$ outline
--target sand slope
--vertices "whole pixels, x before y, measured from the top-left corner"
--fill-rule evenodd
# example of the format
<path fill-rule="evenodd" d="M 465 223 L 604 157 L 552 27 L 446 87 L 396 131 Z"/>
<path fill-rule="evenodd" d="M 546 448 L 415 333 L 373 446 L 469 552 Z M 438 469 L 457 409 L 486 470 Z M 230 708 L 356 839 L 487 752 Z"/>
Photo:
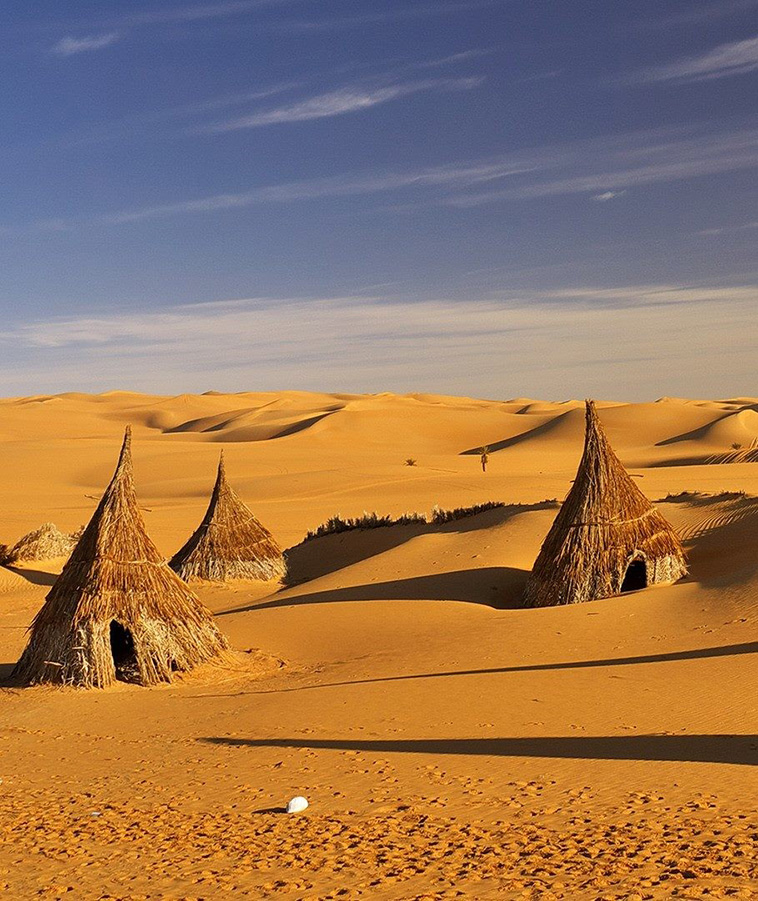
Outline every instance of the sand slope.
<path fill-rule="evenodd" d="M 290 555 L 291 585 L 244 584 L 199 589 L 232 640 L 256 665 L 207 672 L 182 684 L 148 691 L 130 686 L 97 692 L 1 689 L 0 884 L 12 897 L 147 897 L 222 898 L 234 893 L 257 898 L 516 898 L 755 897 L 758 824 L 758 707 L 753 686 L 758 644 L 758 464 L 704 465 L 712 454 L 753 433 L 758 402 L 752 398 L 599 405 L 611 440 L 647 495 L 655 500 L 686 538 L 692 575 L 681 584 L 569 609 L 519 610 L 520 590 L 581 455 L 583 415 L 581 402 L 493 401 L 425 395 L 373 396 L 283 393 L 154 397 L 118 392 L 94 397 L 74 394 L 0 401 L 0 473 L 0 541 L 10 543 L 47 519 L 70 531 L 88 519 L 112 471 L 123 425 L 133 423 L 137 487 L 150 533 L 167 557 L 181 545 L 204 512 L 222 446 L 231 482 Z M 0 571 L 0 666 L 6 675 L 23 647 L 26 629 L 60 567 L 61 561 Z M 507 506 L 441 526 L 414 525 L 345 533 L 299 544 L 306 532 L 334 514 L 400 513 L 471 505 L 491 500 Z M 299 792 L 312 801 L 303 818 L 285 818 L 276 809 Z M 481 473 L 476 449 L 491 446 L 488 473 Z"/>

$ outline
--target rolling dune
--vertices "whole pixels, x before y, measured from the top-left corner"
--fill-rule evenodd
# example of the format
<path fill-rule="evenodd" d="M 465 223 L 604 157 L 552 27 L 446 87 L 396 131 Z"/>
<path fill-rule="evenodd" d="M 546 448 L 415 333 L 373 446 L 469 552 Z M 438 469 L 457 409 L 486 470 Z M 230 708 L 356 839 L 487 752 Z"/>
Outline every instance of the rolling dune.
<path fill-rule="evenodd" d="M 691 573 L 681 583 L 569 608 L 519 609 L 524 581 L 573 476 L 581 451 L 584 413 L 580 402 L 500 401 L 436 396 L 279 393 L 151 397 L 116 391 L 98 396 L 71 394 L 0 401 L 0 541 L 8 544 L 49 519 L 68 532 L 88 520 L 111 473 L 125 422 L 133 423 L 137 491 L 150 534 L 167 557 L 186 540 L 205 510 L 222 446 L 231 484 L 289 554 L 289 583 L 201 584 L 197 590 L 236 649 L 252 662 L 152 690 L 124 684 L 103 692 L 1 687 L 0 886 L 10 897 L 101 897 L 125 898 L 364 898 L 415 899 L 756 897 L 758 845 L 758 707 L 753 686 L 758 649 L 758 464 L 703 465 L 708 456 L 758 432 L 758 400 L 693 401 L 668 398 L 645 404 L 601 403 L 600 416 L 622 461 L 685 539 Z M 7 677 L 62 560 L 0 570 L 0 676 Z M 391 514 L 475 505 L 489 500 L 505 505 L 440 525 L 424 523 L 348 531 L 302 542 L 307 532 L 334 515 Z M 295 794 L 307 795 L 311 807 L 300 817 L 282 817 L 281 807 Z M 484 474 L 476 450 L 486 443 L 492 451 Z"/>

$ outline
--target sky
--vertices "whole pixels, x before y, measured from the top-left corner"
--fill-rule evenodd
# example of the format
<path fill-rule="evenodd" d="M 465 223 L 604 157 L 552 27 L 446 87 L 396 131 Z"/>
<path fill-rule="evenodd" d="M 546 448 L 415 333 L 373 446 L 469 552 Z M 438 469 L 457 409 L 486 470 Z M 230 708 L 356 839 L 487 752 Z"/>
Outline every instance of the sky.
<path fill-rule="evenodd" d="M 426 392 L 474 396 L 648 400 L 663 396 L 722 398 L 758 395 L 755 360 L 758 328 L 758 0 L 199 0 L 35 0 L 5 0 L 0 38 L 0 395 L 125 389 L 157 393 L 299 389 L 344 392 Z"/>

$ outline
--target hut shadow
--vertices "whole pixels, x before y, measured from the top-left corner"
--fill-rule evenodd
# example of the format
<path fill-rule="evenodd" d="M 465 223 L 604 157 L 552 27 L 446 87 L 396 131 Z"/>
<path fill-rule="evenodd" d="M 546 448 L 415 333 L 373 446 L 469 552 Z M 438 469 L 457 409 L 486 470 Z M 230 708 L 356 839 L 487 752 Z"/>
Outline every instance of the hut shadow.
<path fill-rule="evenodd" d="M 561 506 L 555 499 L 525 504 L 509 504 L 441 524 L 425 523 L 386 526 L 369 529 L 355 529 L 306 541 L 284 551 L 287 562 L 287 575 L 284 588 L 295 586 L 343 569 L 398 547 L 421 535 L 428 534 L 462 533 L 495 527 L 503 524 L 518 514 L 546 510 L 556 510 Z"/>
<path fill-rule="evenodd" d="M 363 685 L 487 675 L 502 675 L 539 672 L 563 671 L 674 662 L 686 660 L 707 659 L 758 654 L 758 641 L 730 645 L 635 656 L 549 663 L 529 664 L 466 670 L 457 670 L 410 674 L 319 683 L 309 685 L 239 692 L 232 696 L 256 694 L 284 694 Z M 227 697 L 230 695 L 218 695 L 218 697 Z"/>
<path fill-rule="evenodd" d="M 10 687 L 11 676 L 16 663 L 2 663 L 0 666 L 0 686 L 6 687 Z"/>
<path fill-rule="evenodd" d="M 478 569 L 449 572 L 327 590 L 284 597 L 279 597 L 257 604 L 220 611 L 217 616 L 260 610 L 314 604 L 356 601 L 389 600 L 423 600 L 456 601 L 480 604 L 496 609 L 521 609 L 524 588 L 528 574 L 526 570 L 509 567 L 487 567 Z"/>
<path fill-rule="evenodd" d="M 245 739 L 228 737 L 200 738 L 201 742 L 232 747 L 354 751 L 372 753 L 413 753 L 443 755 L 470 755 L 588 760 L 662 761 L 730 764 L 750 766 L 758 766 L 758 735 L 716 734 L 672 735 L 664 734 L 651 735 L 579 737 L 572 736 L 480 738 L 393 740 L 359 740 L 341 739 L 325 740 L 298 738 Z"/>
<path fill-rule="evenodd" d="M 55 583 L 58 578 L 59 574 L 39 570 L 23 568 L 15 566 L 9 565 L 4 567 L 34 585 L 50 587 Z"/>

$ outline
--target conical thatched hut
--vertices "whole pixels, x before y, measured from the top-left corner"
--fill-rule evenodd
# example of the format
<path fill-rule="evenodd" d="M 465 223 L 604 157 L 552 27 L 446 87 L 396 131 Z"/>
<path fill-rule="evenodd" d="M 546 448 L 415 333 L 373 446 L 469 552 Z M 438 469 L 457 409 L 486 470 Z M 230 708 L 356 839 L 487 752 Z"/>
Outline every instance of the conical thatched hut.
<path fill-rule="evenodd" d="M 681 543 L 673 528 L 640 491 L 610 447 L 593 402 L 586 401 L 586 433 L 584 451 L 574 482 L 543 544 L 526 587 L 526 606 L 537 607 L 572 604 L 599 599 L 657 584 L 674 582 L 686 574 L 686 563 Z"/>
<path fill-rule="evenodd" d="M 137 503 L 132 472 L 129 428 L 127 430 L 115 474 L 75 549 L 32 624 L 29 642 L 12 675 L 25 683 L 48 682 L 103 688 L 118 680 L 147 685 L 170 681 L 175 673 L 185 671 L 221 653 L 228 646 L 209 613 L 165 561 L 148 536 Z"/>
<path fill-rule="evenodd" d="M 282 552 L 268 530 L 263 526 L 229 485 L 226 479 L 223 451 L 219 463 L 218 472 L 208 509 L 200 525 L 187 542 L 170 561 L 170 566 L 185 580 L 227 581 L 236 579 L 267 580 L 284 577 L 286 567 Z"/>
<path fill-rule="evenodd" d="M 41 561 L 70 556 L 81 534 L 66 534 L 62 532 L 52 523 L 47 522 L 39 528 L 21 537 L 6 553 L 2 562 L 8 564 L 24 561 Z"/>

